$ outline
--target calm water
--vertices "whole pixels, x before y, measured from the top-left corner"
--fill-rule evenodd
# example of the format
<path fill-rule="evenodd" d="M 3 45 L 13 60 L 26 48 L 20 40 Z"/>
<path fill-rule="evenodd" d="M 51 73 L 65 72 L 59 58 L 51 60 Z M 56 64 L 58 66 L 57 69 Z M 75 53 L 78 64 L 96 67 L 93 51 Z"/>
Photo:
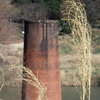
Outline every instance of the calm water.
<path fill-rule="evenodd" d="M 19 87 L 3 87 L 2 91 L 0 93 L 0 99 L 3 100 L 22 100 L 20 99 L 21 97 L 21 88 Z"/>
<path fill-rule="evenodd" d="M 62 100 L 80 100 L 79 97 L 79 95 L 75 87 L 69 87 L 63 86 L 62 89 Z M 100 87 L 92 87 L 91 92 L 91 100 L 100 100 Z"/>
<path fill-rule="evenodd" d="M 21 88 L 17 87 L 12 87 L 14 88 L 8 87 L 4 87 L 0 93 L 0 99 L 5 100 L 22 100 L 20 99 L 21 97 Z M 62 100 L 79 100 L 79 93 L 78 95 L 77 91 L 75 87 L 69 87 L 63 86 L 62 89 Z M 91 100 L 100 100 L 100 87 L 92 87 L 91 92 Z"/>

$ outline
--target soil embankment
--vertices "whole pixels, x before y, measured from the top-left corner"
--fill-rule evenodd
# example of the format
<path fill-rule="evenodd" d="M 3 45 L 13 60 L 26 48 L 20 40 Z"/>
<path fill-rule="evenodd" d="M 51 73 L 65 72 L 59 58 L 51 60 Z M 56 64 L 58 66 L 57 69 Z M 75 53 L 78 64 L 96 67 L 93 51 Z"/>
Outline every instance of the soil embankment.
<path fill-rule="evenodd" d="M 2 43 L 0 46 L 0 67 L 4 68 L 6 72 L 4 73 L 6 73 L 5 78 L 6 79 L 5 82 L 6 85 L 19 85 L 20 83 L 21 82 L 16 82 L 15 83 L 14 78 L 18 77 L 15 75 L 17 75 L 16 73 L 16 69 L 13 69 L 11 74 L 9 71 L 9 67 L 6 66 L 13 66 L 11 65 L 16 66 L 23 65 L 23 43 L 17 43 L 15 44 L 3 45 Z M 62 85 L 72 86 L 76 84 L 76 81 L 74 77 L 73 78 L 73 74 L 75 70 L 75 66 L 76 56 L 73 54 L 68 54 L 64 55 L 60 55 L 60 61 L 61 77 L 61 81 Z M 92 85 L 100 85 L 100 75 L 99 77 L 100 69 L 100 54 L 92 54 Z M 21 72 L 21 68 L 19 71 Z"/>

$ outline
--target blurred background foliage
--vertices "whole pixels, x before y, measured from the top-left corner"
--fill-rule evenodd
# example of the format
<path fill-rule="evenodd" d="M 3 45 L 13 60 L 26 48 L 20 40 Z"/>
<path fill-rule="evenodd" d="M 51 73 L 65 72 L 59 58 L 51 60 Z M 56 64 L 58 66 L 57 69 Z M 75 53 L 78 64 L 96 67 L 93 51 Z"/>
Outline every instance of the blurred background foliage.
<path fill-rule="evenodd" d="M 63 2 L 66 0 L 10 0 L 4 1 L 6 0 L 0 0 L 0 11 L 2 14 L 0 15 L 1 23 L 0 28 L 0 32 L 2 36 L 0 37 L 5 37 L 3 36 L 7 33 L 6 32 L 4 32 L 8 30 L 8 27 L 7 22 L 9 25 L 9 31 L 11 29 L 12 32 L 8 32 L 11 33 L 14 33 L 15 30 L 15 33 L 17 28 L 18 33 L 22 33 L 20 32 L 23 31 L 24 28 L 21 27 L 24 27 L 24 20 L 31 20 L 29 21 L 38 20 L 49 20 L 47 19 L 54 20 L 59 20 L 59 35 L 70 34 L 71 32 L 70 28 L 67 22 L 61 20 L 61 9 L 65 9 Z M 100 29 L 100 0 L 81 0 L 82 4 L 83 3 L 86 10 L 88 20 L 93 29 Z M 17 23 L 15 24 L 10 27 L 11 22 Z M 2 24 L 6 23 L 4 27 Z M 11 28 L 14 26 L 15 26 L 15 28 Z M 9 20 L 10 22 L 6 21 Z M 2 25 L 4 28 L 3 30 Z M 74 0 L 77 1 L 79 0 Z"/>
<path fill-rule="evenodd" d="M 66 21 L 66 26 L 64 21 L 61 21 L 61 12 L 62 7 L 63 3 L 66 0 L 12 0 L 11 4 L 15 5 L 15 7 L 16 7 L 20 10 L 19 17 L 17 16 L 16 20 L 18 18 L 22 19 L 20 18 L 23 18 L 27 20 L 34 20 L 34 19 L 36 20 L 41 19 L 39 20 L 43 19 L 42 20 L 46 19 L 55 20 L 60 20 L 59 22 L 60 22 L 59 26 L 61 26 L 59 27 L 63 29 L 61 30 L 60 31 L 60 35 L 64 33 L 66 34 L 70 34 L 71 32 L 71 31 Z M 81 0 L 82 4 L 83 3 L 86 10 L 87 16 L 89 22 L 93 28 L 100 28 L 100 0 Z M 74 1 L 79 1 L 77 0 L 76 0 Z M 12 17 L 13 19 L 13 16 Z"/>

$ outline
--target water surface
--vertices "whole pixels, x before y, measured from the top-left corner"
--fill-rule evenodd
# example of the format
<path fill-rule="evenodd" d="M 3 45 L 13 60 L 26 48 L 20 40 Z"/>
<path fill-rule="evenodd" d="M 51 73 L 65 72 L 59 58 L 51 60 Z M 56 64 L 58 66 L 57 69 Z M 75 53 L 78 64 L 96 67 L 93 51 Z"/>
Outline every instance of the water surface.
<path fill-rule="evenodd" d="M 3 87 L 2 91 L 0 93 L 0 99 L 5 100 L 21 100 L 21 87 Z M 69 87 L 63 86 L 62 89 L 62 100 L 80 100 L 79 97 L 79 95 L 76 88 L 74 87 Z M 91 92 L 91 100 L 100 100 L 100 87 L 92 87 Z"/>
<path fill-rule="evenodd" d="M 74 87 L 69 87 L 63 86 L 62 89 L 62 100 L 80 100 L 79 97 L 79 95 L 76 88 Z M 91 100 L 100 100 L 100 87 L 92 87 L 91 90 Z"/>

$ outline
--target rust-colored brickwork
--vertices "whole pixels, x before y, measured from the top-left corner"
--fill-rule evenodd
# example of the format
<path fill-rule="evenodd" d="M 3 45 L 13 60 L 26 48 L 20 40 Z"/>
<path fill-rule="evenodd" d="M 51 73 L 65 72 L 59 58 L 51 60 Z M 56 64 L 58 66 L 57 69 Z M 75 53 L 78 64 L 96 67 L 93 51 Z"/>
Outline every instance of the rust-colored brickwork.
<path fill-rule="evenodd" d="M 33 73 L 37 76 L 42 85 L 42 86 L 47 88 L 46 95 L 48 99 L 49 100 L 61 100 L 61 94 L 60 77 L 59 59 L 58 46 L 58 34 L 57 36 L 58 28 L 57 21 L 52 20 L 48 20 L 44 21 L 38 20 L 39 21 L 29 22 L 25 22 L 25 37 L 24 54 L 24 66 L 25 66 L 30 69 L 31 69 Z M 27 83 L 23 83 L 23 86 L 22 91 L 25 91 L 23 92 L 22 93 L 22 100 L 37 100 L 38 94 L 35 87 L 34 87 Z"/>

